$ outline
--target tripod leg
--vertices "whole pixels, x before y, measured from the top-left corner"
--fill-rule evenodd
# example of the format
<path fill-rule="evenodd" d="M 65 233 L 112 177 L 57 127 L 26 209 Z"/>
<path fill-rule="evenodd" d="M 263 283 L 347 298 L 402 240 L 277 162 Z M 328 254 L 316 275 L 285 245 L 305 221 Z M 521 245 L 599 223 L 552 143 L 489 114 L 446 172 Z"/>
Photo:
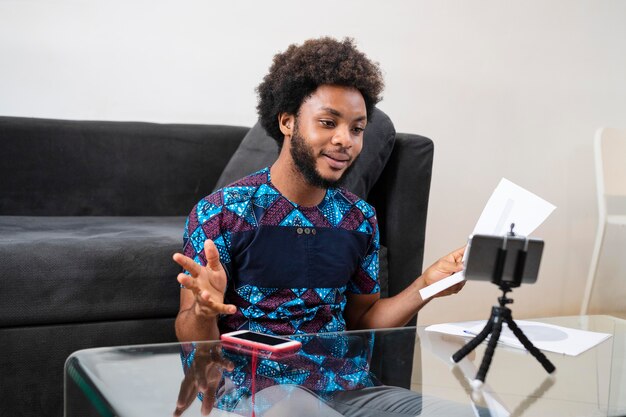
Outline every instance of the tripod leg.
<path fill-rule="evenodd" d="M 478 371 L 475 379 L 483 383 L 490 366 L 500 335 L 502 326 L 502 316 L 497 316 L 493 324 L 493 330 L 480 367 Z"/>
<path fill-rule="evenodd" d="M 543 367 L 548 373 L 552 373 L 556 368 L 546 356 L 536 347 L 532 343 L 526 336 L 523 332 L 517 325 L 510 316 L 505 318 L 508 326 L 522 344 L 540 363 Z"/>
<path fill-rule="evenodd" d="M 491 316 L 480 333 L 477 335 L 454 354 L 451 358 L 455 363 L 459 362 L 481 343 L 491 333 L 493 326 L 495 316 L 493 310 L 492 311 Z"/>

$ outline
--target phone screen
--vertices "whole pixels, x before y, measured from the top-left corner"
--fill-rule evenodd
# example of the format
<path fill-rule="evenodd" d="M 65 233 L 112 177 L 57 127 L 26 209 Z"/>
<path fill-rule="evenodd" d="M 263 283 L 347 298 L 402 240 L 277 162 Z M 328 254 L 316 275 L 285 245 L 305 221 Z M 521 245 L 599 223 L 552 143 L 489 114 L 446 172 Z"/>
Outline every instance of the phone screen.
<path fill-rule="evenodd" d="M 230 336 L 236 338 L 243 339 L 263 344 L 267 345 L 274 346 L 290 342 L 290 340 L 273 337 L 268 335 L 260 334 L 252 332 L 247 332 L 234 335 Z"/>

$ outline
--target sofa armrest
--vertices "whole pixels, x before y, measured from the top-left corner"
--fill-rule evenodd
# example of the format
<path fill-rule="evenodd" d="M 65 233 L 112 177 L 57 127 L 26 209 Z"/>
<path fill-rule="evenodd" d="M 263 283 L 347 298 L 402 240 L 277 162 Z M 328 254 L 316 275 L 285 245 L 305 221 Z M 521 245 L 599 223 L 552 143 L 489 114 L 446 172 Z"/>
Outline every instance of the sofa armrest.
<path fill-rule="evenodd" d="M 388 277 L 388 295 L 392 296 L 402 291 L 422 273 L 425 233 L 432 167 L 434 146 L 430 139 L 412 134 L 398 133 L 393 151 L 389 160 L 379 179 L 370 194 L 369 199 L 376 209 L 381 231 L 381 244 L 387 247 Z"/>
<path fill-rule="evenodd" d="M 396 295 L 413 282 L 422 272 L 426 223 L 432 168 L 434 146 L 432 140 L 417 135 L 398 133 L 392 154 L 382 174 L 370 194 L 369 199 L 376 209 L 381 233 L 381 244 L 387 247 L 388 289 L 388 296 Z M 392 336 L 377 342 L 372 361 L 372 370 L 384 384 L 410 388 L 412 381 L 421 382 L 421 370 L 419 366 L 414 371 L 412 361 L 399 361 L 398 358 L 419 358 L 421 354 L 417 345 L 405 337 L 400 345 Z M 415 325 L 416 320 L 415 316 L 408 325 Z M 399 355 L 399 349 L 404 351 Z"/>

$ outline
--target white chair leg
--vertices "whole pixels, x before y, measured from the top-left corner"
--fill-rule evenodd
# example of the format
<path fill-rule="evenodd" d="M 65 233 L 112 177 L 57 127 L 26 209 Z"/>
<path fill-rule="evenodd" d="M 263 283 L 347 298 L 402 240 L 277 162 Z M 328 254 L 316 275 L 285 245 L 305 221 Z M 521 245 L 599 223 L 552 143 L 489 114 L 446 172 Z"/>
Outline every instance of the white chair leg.
<path fill-rule="evenodd" d="M 601 253 L 606 225 L 605 219 L 600 219 L 601 223 L 599 224 L 595 243 L 588 274 L 585 292 L 583 296 L 582 305 L 580 314 L 583 315 L 587 314 L 593 286 L 598 266 L 600 253 Z"/>

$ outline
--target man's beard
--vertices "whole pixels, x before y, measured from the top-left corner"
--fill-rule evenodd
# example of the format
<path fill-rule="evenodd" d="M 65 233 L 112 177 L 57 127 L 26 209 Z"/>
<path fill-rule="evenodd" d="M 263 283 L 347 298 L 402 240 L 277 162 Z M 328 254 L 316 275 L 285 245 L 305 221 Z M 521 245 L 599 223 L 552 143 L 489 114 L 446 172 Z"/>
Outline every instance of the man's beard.
<path fill-rule="evenodd" d="M 344 182 L 347 175 L 353 168 L 356 158 L 352 162 L 338 180 L 330 180 L 323 177 L 318 171 L 316 167 L 316 159 L 313 151 L 306 141 L 300 134 L 297 121 L 294 126 L 294 132 L 291 139 L 290 153 L 295 165 L 296 169 L 301 173 L 305 180 L 309 185 L 325 189 L 330 188 L 335 188 L 341 186 Z"/>

